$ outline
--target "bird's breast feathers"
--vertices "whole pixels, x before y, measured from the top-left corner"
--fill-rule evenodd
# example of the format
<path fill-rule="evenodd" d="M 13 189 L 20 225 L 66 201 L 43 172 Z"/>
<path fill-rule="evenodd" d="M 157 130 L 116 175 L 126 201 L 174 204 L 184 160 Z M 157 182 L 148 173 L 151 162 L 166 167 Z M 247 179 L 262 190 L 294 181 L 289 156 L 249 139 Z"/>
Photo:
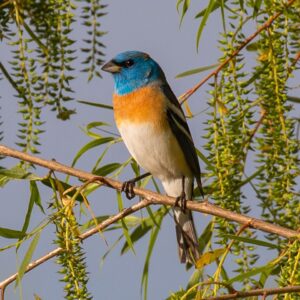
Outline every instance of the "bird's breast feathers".
<path fill-rule="evenodd" d="M 139 123 L 152 122 L 157 125 L 160 129 L 166 126 L 165 112 L 167 103 L 164 95 L 159 88 L 154 85 L 150 85 L 137 89 L 130 93 L 124 95 L 120 95 L 114 94 L 113 99 L 113 103 L 115 120 L 118 126 L 122 123 L 126 121 L 130 121 L 132 123 Z"/>
<path fill-rule="evenodd" d="M 182 176 L 192 176 L 191 171 L 185 159 L 183 152 L 171 130 L 166 115 L 166 109 L 167 101 L 163 93 L 159 89 L 148 86 L 139 89 L 129 94 L 123 95 L 114 95 L 113 100 L 114 111 L 116 123 L 125 144 L 131 154 L 143 168 L 162 180 L 165 178 L 178 178 Z"/>

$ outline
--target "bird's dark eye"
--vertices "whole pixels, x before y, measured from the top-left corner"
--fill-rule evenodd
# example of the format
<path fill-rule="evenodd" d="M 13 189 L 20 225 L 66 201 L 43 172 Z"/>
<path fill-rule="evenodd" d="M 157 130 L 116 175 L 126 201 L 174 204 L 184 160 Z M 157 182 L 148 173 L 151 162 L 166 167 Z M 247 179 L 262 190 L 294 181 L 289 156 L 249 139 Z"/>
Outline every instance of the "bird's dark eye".
<path fill-rule="evenodd" d="M 124 67 L 128 68 L 134 64 L 134 61 L 131 59 L 128 60 L 124 62 Z"/>

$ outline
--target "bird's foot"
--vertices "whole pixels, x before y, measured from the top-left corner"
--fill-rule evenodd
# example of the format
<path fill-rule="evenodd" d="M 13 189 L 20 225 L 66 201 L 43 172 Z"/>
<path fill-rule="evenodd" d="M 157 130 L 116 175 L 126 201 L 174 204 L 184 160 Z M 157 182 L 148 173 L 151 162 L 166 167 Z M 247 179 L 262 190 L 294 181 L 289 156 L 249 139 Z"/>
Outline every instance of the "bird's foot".
<path fill-rule="evenodd" d="M 181 195 L 177 197 L 176 196 L 175 206 L 177 206 L 181 208 L 182 212 L 184 212 L 185 214 L 186 209 L 186 205 L 187 201 L 185 192 L 183 190 L 181 194 Z"/>
<path fill-rule="evenodd" d="M 122 185 L 121 191 L 124 192 L 125 192 L 126 197 L 130 200 L 134 198 L 136 195 L 133 189 L 134 189 L 135 185 L 135 180 L 128 180 L 130 181 L 125 181 Z"/>
<path fill-rule="evenodd" d="M 121 191 L 121 192 L 125 192 L 126 196 L 129 200 L 133 199 L 136 195 L 134 191 L 135 183 L 146 177 L 150 176 L 151 175 L 148 171 L 148 173 L 143 174 L 133 179 L 126 181 L 122 184 Z"/>

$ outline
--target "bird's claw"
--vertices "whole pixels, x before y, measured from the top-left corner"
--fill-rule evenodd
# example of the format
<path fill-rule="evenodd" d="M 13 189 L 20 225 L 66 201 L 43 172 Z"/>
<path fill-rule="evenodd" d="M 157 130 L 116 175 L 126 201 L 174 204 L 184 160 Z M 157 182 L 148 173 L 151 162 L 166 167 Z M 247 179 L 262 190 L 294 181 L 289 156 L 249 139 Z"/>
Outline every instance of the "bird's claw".
<path fill-rule="evenodd" d="M 177 206 L 181 208 L 182 212 L 185 212 L 186 210 L 186 205 L 187 201 L 185 192 L 183 190 L 181 194 L 181 195 L 177 197 L 176 196 L 175 206 Z"/>
<path fill-rule="evenodd" d="M 130 180 L 129 181 L 125 181 L 122 185 L 121 191 L 124 192 L 125 192 L 126 197 L 128 197 L 126 198 L 130 200 L 132 199 L 136 196 L 134 190 L 133 190 L 135 186 L 135 182 Z"/>

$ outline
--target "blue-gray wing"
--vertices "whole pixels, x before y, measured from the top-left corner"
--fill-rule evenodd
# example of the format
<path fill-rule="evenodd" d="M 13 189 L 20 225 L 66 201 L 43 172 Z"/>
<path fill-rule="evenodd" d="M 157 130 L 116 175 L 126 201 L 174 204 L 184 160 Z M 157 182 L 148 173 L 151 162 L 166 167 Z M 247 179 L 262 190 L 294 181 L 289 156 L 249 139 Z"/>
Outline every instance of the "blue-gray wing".
<path fill-rule="evenodd" d="M 161 88 L 163 92 L 168 99 L 169 100 L 166 113 L 171 129 L 175 136 L 180 146 L 183 151 L 185 158 L 192 172 L 196 179 L 200 192 L 203 197 L 203 191 L 201 181 L 201 174 L 200 167 L 194 144 L 184 113 L 176 97 L 168 84 L 162 84 Z"/>

